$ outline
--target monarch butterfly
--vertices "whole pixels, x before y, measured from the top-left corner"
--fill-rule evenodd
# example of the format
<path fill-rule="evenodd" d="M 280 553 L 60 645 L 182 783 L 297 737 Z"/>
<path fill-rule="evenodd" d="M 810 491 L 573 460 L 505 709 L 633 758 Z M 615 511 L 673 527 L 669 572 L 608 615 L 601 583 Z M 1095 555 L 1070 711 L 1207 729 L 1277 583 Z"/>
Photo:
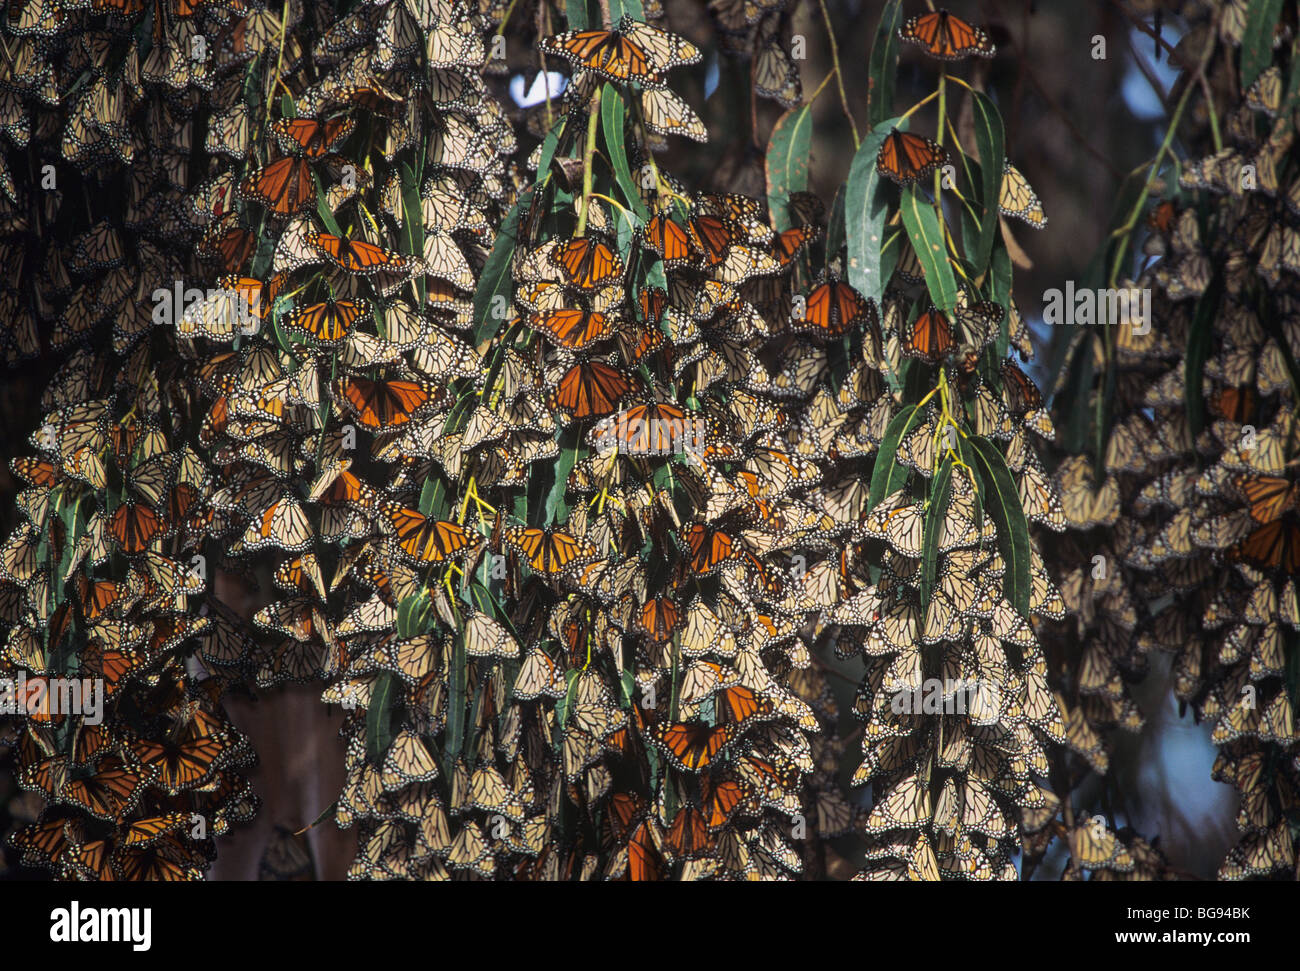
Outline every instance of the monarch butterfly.
<path fill-rule="evenodd" d="M 373 381 L 353 376 L 339 381 L 336 391 L 361 425 L 369 431 L 376 432 L 408 423 L 423 408 L 435 400 L 435 388 L 424 381 L 386 380 Z"/>
<path fill-rule="evenodd" d="M 741 726 L 735 722 L 714 727 L 698 722 L 682 722 L 652 726 L 651 738 L 674 766 L 683 771 L 697 773 L 708 767 L 715 759 L 735 742 L 741 731 Z"/>
<path fill-rule="evenodd" d="M 666 267 L 670 269 L 689 263 L 693 255 L 693 249 L 687 230 L 661 212 L 652 217 L 646 227 L 645 241 L 663 260 Z"/>
<path fill-rule="evenodd" d="M 1264 568 L 1281 569 L 1285 575 L 1296 576 L 1300 571 L 1300 527 L 1291 521 L 1278 519 L 1261 526 L 1253 531 L 1241 542 L 1229 549 L 1228 558 L 1234 561 L 1242 561 Z"/>
<path fill-rule="evenodd" d="M 656 286 L 641 287 L 638 293 L 638 302 L 641 315 L 641 322 L 652 328 L 657 328 L 667 307 L 667 294 L 664 289 Z"/>
<path fill-rule="evenodd" d="M 622 260 L 603 243 L 593 238 L 580 237 L 565 241 L 548 254 L 552 264 L 563 271 L 569 284 L 583 291 L 596 290 L 608 285 L 622 276 L 624 268 Z"/>
<path fill-rule="evenodd" d="M 878 328 L 878 316 L 874 302 L 864 297 L 846 282 L 833 278 L 818 285 L 807 297 L 804 317 L 796 323 L 796 329 L 810 331 L 832 337 L 841 335 L 854 325 L 866 321 L 871 329 Z"/>
<path fill-rule="evenodd" d="M 877 156 L 877 171 L 902 186 L 910 185 L 926 177 L 942 166 L 951 162 L 947 151 L 935 141 L 925 137 L 893 129 L 885 138 Z"/>
<path fill-rule="evenodd" d="M 707 826 L 705 815 L 693 806 L 687 805 L 679 809 L 665 837 L 665 843 L 677 858 L 685 859 L 709 856 L 712 852 L 714 839 Z"/>
<path fill-rule="evenodd" d="M 59 795 L 61 799 L 73 803 L 98 819 L 113 820 L 133 808 L 143 787 L 144 780 L 138 771 L 115 756 L 108 756 L 98 764 L 93 775 L 69 781 L 64 784 Z"/>
<path fill-rule="evenodd" d="M 213 221 L 204 232 L 198 245 L 199 255 L 207 259 L 217 260 L 227 273 L 236 273 L 251 255 L 256 245 L 256 239 L 253 234 L 239 225 L 236 215 L 232 212 Z"/>
<path fill-rule="evenodd" d="M 1211 412 L 1221 418 L 1241 424 L 1247 422 L 1255 413 L 1258 401 L 1258 394 L 1256 389 L 1246 386 L 1225 387 L 1212 394 L 1207 402 Z"/>
<path fill-rule="evenodd" d="M 163 531 L 163 523 L 153 509 L 141 503 L 130 501 L 120 504 L 112 515 L 109 522 L 110 534 L 125 553 L 138 553 L 144 551 Z"/>
<path fill-rule="evenodd" d="M 678 626 L 679 615 L 676 602 L 670 597 L 653 597 L 643 605 L 637 615 L 637 623 L 640 630 L 652 641 L 661 643 L 670 640 Z"/>
<path fill-rule="evenodd" d="M 344 116 L 326 121 L 302 118 L 277 120 L 271 123 L 270 129 L 283 151 L 300 153 L 310 158 L 319 158 L 329 153 L 352 132 L 356 122 L 350 117 Z"/>
<path fill-rule="evenodd" d="M 682 538 L 690 550 L 691 556 L 690 566 L 693 572 L 699 575 L 711 574 L 724 562 L 730 559 L 739 557 L 740 553 L 730 535 L 715 527 L 699 523 L 691 523 L 682 526 Z"/>
<path fill-rule="evenodd" d="M 455 523 L 427 517 L 418 511 L 394 502 L 385 502 L 378 506 L 378 514 L 394 530 L 400 547 L 408 556 L 421 563 L 441 562 L 480 542 L 481 538 Z"/>
<path fill-rule="evenodd" d="M 723 724 L 747 722 L 753 719 L 762 719 L 772 714 L 775 709 L 771 701 L 758 695 L 751 689 L 742 685 L 736 685 L 719 690 L 714 696 L 715 711 L 718 722 Z"/>
<path fill-rule="evenodd" d="M 782 267 L 789 265 L 794 259 L 808 244 L 816 239 L 819 234 L 818 227 L 806 225 L 792 228 L 779 233 L 773 242 L 772 247 L 773 254 Z"/>
<path fill-rule="evenodd" d="M 661 135 L 680 135 L 698 142 L 706 142 L 708 138 L 707 131 L 702 121 L 686 102 L 670 89 L 643 87 L 641 94 L 644 121 L 647 128 Z"/>
<path fill-rule="evenodd" d="M 409 256 L 387 250 L 366 242 L 319 232 L 313 229 L 305 233 L 305 242 L 313 249 L 341 268 L 351 273 L 368 274 L 379 272 L 404 272 L 415 265 Z"/>
<path fill-rule="evenodd" d="M 797 107 L 801 100 L 801 79 L 797 65 L 778 37 L 774 36 L 760 47 L 755 55 L 752 71 L 754 90 L 759 96 L 775 100 L 787 109 Z"/>
<path fill-rule="evenodd" d="M 946 315 L 932 305 L 929 309 L 919 314 L 904 333 L 901 348 L 904 354 L 923 359 L 932 365 L 945 359 L 957 346 L 951 325 Z"/>
<path fill-rule="evenodd" d="M 1300 487 L 1289 479 L 1271 476 L 1235 476 L 1232 483 L 1246 498 L 1250 504 L 1250 515 L 1256 522 L 1266 524 L 1276 521 L 1290 508 L 1300 508 Z"/>
<path fill-rule="evenodd" d="M 732 229 L 722 217 L 711 213 L 697 212 L 688 220 L 688 229 L 691 241 L 703 252 L 709 266 L 715 266 L 724 260 L 735 239 Z"/>
<path fill-rule="evenodd" d="M 1008 408 L 1012 414 L 1022 418 L 1028 426 L 1038 434 L 1050 440 L 1054 440 L 1055 432 L 1050 417 L 1044 407 L 1044 401 L 1038 388 L 1011 359 L 1002 361 L 1000 371 L 1003 382 L 1003 393 Z"/>
<path fill-rule="evenodd" d="M 1024 176 L 1008 160 L 1004 160 L 1004 167 L 999 199 L 999 211 L 1004 215 L 1019 219 L 1036 229 L 1046 228 L 1047 220 L 1041 202 Z"/>
<path fill-rule="evenodd" d="M 508 526 L 501 531 L 504 541 L 525 554 L 532 569 L 537 572 L 549 576 L 554 576 L 590 562 L 598 557 L 599 552 L 594 545 L 565 532 L 532 527 Z"/>
<path fill-rule="evenodd" d="M 635 829 L 629 837 L 626 850 L 627 856 L 626 879 L 633 882 L 660 881 L 667 875 L 667 868 L 661 852 L 659 832 L 652 820 L 644 820 Z"/>
<path fill-rule="evenodd" d="M 948 61 L 962 60 L 972 55 L 987 58 L 995 55 L 996 49 L 986 32 L 949 13 L 944 9 L 912 17 L 899 28 L 900 39 L 922 46 L 931 56 Z"/>
<path fill-rule="evenodd" d="M 224 730 L 206 731 L 195 724 L 178 737 L 159 740 L 143 737 L 132 740 L 129 744 L 131 755 L 142 767 L 151 772 L 150 783 L 174 796 L 183 791 L 194 789 L 210 779 L 233 749 L 233 736 Z"/>
<path fill-rule="evenodd" d="M 560 408 L 569 412 L 576 418 L 599 417 L 613 413 L 617 408 L 618 401 L 636 386 L 632 378 L 611 365 L 596 361 L 584 361 L 575 365 L 563 375 L 549 400 L 552 408 Z"/>
<path fill-rule="evenodd" d="M 330 300 L 293 310 L 285 319 L 285 325 L 291 329 L 307 335 L 316 344 L 323 347 L 333 347 L 343 342 L 351 332 L 357 320 L 368 317 L 371 311 L 370 303 L 364 299 L 351 300 Z"/>
<path fill-rule="evenodd" d="M 678 36 L 658 29 L 624 15 L 620 20 L 616 30 L 593 30 L 571 31 L 543 39 L 540 46 L 543 50 L 559 55 L 574 64 L 608 80 L 619 82 L 634 80 L 649 86 L 658 86 L 661 82 L 660 73 L 673 67 L 697 62 L 702 55 L 696 47 Z"/>
<path fill-rule="evenodd" d="M 240 194 L 261 204 L 274 213 L 281 216 L 291 216 L 314 208 L 316 203 L 316 185 L 308 162 L 300 158 L 290 156 L 273 163 L 245 178 L 240 185 Z"/>
<path fill-rule="evenodd" d="M 737 808 L 753 794 L 753 787 L 741 780 L 726 778 L 714 782 L 713 773 L 700 776 L 701 794 L 701 808 L 705 816 L 706 825 L 711 829 L 717 829 L 725 825 Z"/>
<path fill-rule="evenodd" d="M 608 317 L 603 313 L 572 308 L 562 308 L 532 315 L 528 322 L 533 328 L 544 331 L 562 346 L 577 350 L 607 338 L 613 334 L 619 318 L 612 316 Z"/>

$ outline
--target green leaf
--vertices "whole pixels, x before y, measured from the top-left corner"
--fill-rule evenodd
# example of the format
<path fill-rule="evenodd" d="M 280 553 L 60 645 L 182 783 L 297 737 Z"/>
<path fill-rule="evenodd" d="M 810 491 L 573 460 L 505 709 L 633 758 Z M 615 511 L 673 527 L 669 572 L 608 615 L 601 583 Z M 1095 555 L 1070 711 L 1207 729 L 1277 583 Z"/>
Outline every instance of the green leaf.
<path fill-rule="evenodd" d="M 925 274 L 925 279 L 932 301 L 941 311 L 950 312 L 956 303 L 956 285 L 953 272 L 947 258 L 946 249 L 935 210 L 915 184 L 904 189 L 901 204 L 902 219 L 910 240 Z"/>
<path fill-rule="evenodd" d="M 890 0 L 884 6 L 870 52 L 868 71 L 868 123 L 875 127 L 891 114 L 897 69 L 897 58 L 898 44 L 897 29 L 902 20 L 902 0 Z"/>
<path fill-rule="evenodd" d="M 850 284 L 864 296 L 879 303 L 889 277 L 882 272 L 881 257 L 888 206 L 887 194 L 880 182 L 876 166 L 876 158 L 884 140 L 893 128 L 903 122 L 898 118 L 891 118 L 876 125 L 867 135 L 852 159 L 844 196 L 844 224 L 847 243 L 847 277 Z M 896 265 L 899 246 L 895 246 L 894 261 Z"/>
<path fill-rule="evenodd" d="M 537 175 L 537 181 L 535 185 L 539 185 L 546 180 L 550 172 L 550 168 L 558 148 L 559 140 L 562 134 L 567 116 L 561 116 L 554 124 L 543 140 Z"/>
<path fill-rule="evenodd" d="M 432 602 L 425 591 L 421 590 L 402 599 L 397 606 L 396 631 L 399 638 L 415 637 L 429 629 L 432 618 Z"/>
<path fill-rule="evenodd" d="M 978 488 L 978 464 L 973 446 L 969 437 L 959 435 L 957 439 L 959 457 L 969 472 L 958 469 L 955 473 L 960 475 L 964 474 L 973 480 L 972 485 Z M 984 526 L 984 509 L 982 503 L 976 502 L 975 507 L 975 520 L 976 530 L 982 534 Z"/>
<path fill-rule="evenodd" d="M 576 695 L 576 685 L 580 672 L 575 669 L 570 669 L 565 672 L 566 686 L 566 693 L 564 697 L 557 701 L 555 714 L 557 731 L 563 732 Z"/>
<path fill-rule="evenodd" d="M 1247 19 L 1241 42 L 1241 62 L 1240 66 L 1241 86 L 1243 91 L 1250 87 L 1270 64 L 1273 58 L 1272 41 L 1283 8 L 1283 0 L 1252 0 L 1248 8 Z"/>
<path fill-rule="evenodd" d="M 952 455 L 947 455 L 933 481 L 923 528 L 921 595 L 922 611 L 928 605 L 934 585 L 937 569 L 939 534 L 949 500 L 953 462 Z"/>
<path fill-rule="evenodd" d="M 1222 277 L 1216 273 L 1198 301 L 1187 336 L 1186 351 L 1184 363 L 1184 400 L 1186 404 L 1189 429 L 1193 438 L 1199 435 L 1204 426 L 1204 400 L 1202 385 L 1204 366 L 1211 349 L 1215 320 L 1222 293 Z"/>
<path fill-rule="evenodd" d="M 315 182 L 317 195 L 317 212 L 329 233 L 333 235 L 342 235 L 339 225 L 328 204 L 325 189 L 318 174 L 314 170 L 312 175 Z"/>
<path fill-rule="evenodd" d="M 631 16 L 634 20 L 645 21 L 645 15 L 641 0 L 609 0 L 609 5 L 612 25 L 617 26 L 623 14 Z"/>
<path fill-rule="evenodd" d="M 774 227 L 779 233 L 791 227 L 787 205 L 791 193 L 805 191 L 808 184 L 808 169 L 812 130 L 811 103 L 784 112 L 773 128 L 766 154 L 765 167 L 768 205 Z"/>
<path fill-rule="evenodd" d="M 395 678 L 391 673 L 383 672 L 378 675 L 372 687 L 370 700 L 366 715 L 366 755 L 372 765 L 378 765 L 392 743 L 391 718 L 390 704 L 394 693 Z"/>
<path fill-rule="evenodd" d="M 986 96 L 974 91 L 972 100 L 976 143 L 980 156 L 982 217 L 980 221 L 980 235 L 976 252 L 967 254 L 975 263 L 976 276 L 982 274 L 988 265 L 998 224 L 1001 180 L 1003 175 L 1004 143 L 1003 125 L 997 109 Z"/>
<path fill-rule="evenodd" d="M 910 470 L 896 463 L 895 456 L 900 441 L 920 419 L 922 412 L 914 405 L 909 405 L 891 420 L 876 456 L 869 491 L 868 510 L 874 508 L 885 498 L 904 485 Z"/>
<path fill-rule="evenodd" d="M 567 518 L 569 508 L 564 500 L 569 474 L 576 463 L 581 442 L 581 428 L 575 424 L 567 426 L 561 434 L 559 444 L 560 452 L 554 464 L 554 478 L 547 494 L 543 508 L 544 523 L 548 525 L 560 522 Z"/>
<path fill-rule="evenodd" d="M 1011 256 L 1004 246 L 997 246 L 993 252 L 992 268 L 993 294 L 993 301 L 1002 307 L 1002 324 L 997 332 L 997 360 L 1003 360 L 1011 341 Z"/>
<path fill-rule="evenodd" d="M 618 184 L 629 205 L 643 221 L 648 220 L 650 216 L 632 175 L 626 155 L 624 127 L 626 108 L 621 92 L 614 85 L 606 84 L 602 91 L 601 104 L 602 129 L 606 147 Z M 617 216 L 611 212 L 611 217 Z"/>
<path fill-rule="evenodd" d="M 533 189 L 526 189 L 520 196 L 508 214 L 484 266 L 473 296 L 473 314 L 476 325 L 472 341 L 477 345 L 496 334 L 506 317 L 494 315 L 494 306 L 501 307 L 498 297 L 503 298 L 507 310 L 513 298 L 513 280 L 511 272 L 511 260 L 516 246 L 522 212 L 530 206 L 533 196 Z"/>
<path fill-rule="evenodd" d="M 582 30 L 587 28 L 589 23 L 586 0 L 565 0 L 565 9 L 567 25 L 570 30 Z"/>
<path fill-rule="evenodd" d="M 981 437 L 971 437 L 971 443 L 982 483 L 984 505 L 993 517 L 997 527 L 999 548 L 1006 564 L 1006 571 L 1003 578 L 1003 592 L 1005 597 L 1025 618 L 1029 619 L 1029 603 L 1031 583 L 1031 558 L 1028 525 L 1014 480 L 1002 454 L 992 442 Z"/>

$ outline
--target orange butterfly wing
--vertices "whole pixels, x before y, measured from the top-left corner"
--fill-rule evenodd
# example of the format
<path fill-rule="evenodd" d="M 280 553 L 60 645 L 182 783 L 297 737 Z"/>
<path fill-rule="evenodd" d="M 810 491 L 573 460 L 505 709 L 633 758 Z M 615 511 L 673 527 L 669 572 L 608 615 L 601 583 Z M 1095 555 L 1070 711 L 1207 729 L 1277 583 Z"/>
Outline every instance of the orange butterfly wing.
<path fill-rule="evenodd" d="M 901 185 L 909 185 L 931 174 L 939 167 L 948 163 L 950 158 L 946 150 L 932 140 L 918 135 L 893 130 L 884 140 L 877 156 L 877 171 Z"/>
<path fill-rule="evenodd" d="M 573 308 L 562 308 L 533 315 L 529 319 L 530 326 L 544 331 L 562 346 L 572 349 L 580 349 L 610 336 L 614 331 L 614 321 L 599 312 L 591 312 Z"/>
<path fill-rule="evenodd" d="M 610 414 L 616 410 L 618 401 L 634 387 L 632 381 L 614 366 L 597 361 L 586 361 L 575 365 L 561 378 L 551 398 L 552 407 L 558 407 L 568 411 L 576 418 L 598 417 Z"/>
<path fill-rule="evenodd" d="M 943 10 L 911 17 L 899 30 L 899 36 L 910 42 L 918 44 L 934 57 L 946 60 L 960 60 L 970 56 L 992 57 L 997 51 L 986 32 Z"/>
<path fill-rule="evenodd" d="M 314 208 L 316 203 L 316 187 L 309 164 L 303 158 L 287 157 L 271 164 L 247 177 L 241 184 L 240 189 L 243 196 L 258 202 L 277 215 L 288 216 Z"/>
<path fill-rule="evenodd" d="M 917 316 L 906 333 L 902 346 L 902 351 L 910 356 L 921 358 L 932 364 L 937 363 L 947 357 L 956 347 L 952 328 L 947 316 L 936 308 L 932 307 Z"/>

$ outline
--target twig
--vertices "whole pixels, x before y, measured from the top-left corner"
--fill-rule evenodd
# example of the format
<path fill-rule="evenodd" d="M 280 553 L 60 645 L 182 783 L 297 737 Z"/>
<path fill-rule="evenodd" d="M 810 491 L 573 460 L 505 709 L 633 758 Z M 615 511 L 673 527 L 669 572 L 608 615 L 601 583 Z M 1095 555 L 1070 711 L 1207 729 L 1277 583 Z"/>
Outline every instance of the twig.
<path fill-rule="evenodd" d="M 603 84 L 595 89 L 590 100 L 586 142 L 583 158 L 583 191 L 576 233 L 576 237 L 583 237 L 585 233 L 592 188 L 594 159 L 598 126 L 600 104 Z"/>
<path fill-rule="evenodd" d="M 842 108 L 851 128 L 855 150 L 860 146 L 860 139 L 856 124 L 849 107 L 843 81 L 842 71 L 838 55 L 838 46 L 830 20 L 828 11 L 824 0 L 818 0 L 829 39 L 834 74 L 836 78 Z"/>

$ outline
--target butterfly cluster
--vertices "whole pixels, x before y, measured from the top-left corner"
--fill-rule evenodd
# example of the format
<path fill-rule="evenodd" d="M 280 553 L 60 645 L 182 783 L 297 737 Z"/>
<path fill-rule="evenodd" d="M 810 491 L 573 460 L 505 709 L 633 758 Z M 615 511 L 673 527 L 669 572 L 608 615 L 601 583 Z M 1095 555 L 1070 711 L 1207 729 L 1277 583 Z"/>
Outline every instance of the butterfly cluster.
<path fill-rule="evenodd" d="M 1140 285 L 1157 290 L 1152 329 L 1121 321 L 1110 343 L 1081 341 L 1080 383 L 1117 364 L 1106 451 L 1096 459 L 1066 445 L 1067 424 L 1021 368 L 1035 350 L 1011 291 L 1004 242 L 978 254 L 979 225 L 937 258 L 901 205 L 946 219 L 930 188 L 942 177 L 981 223 L 1047 223 L 1028 180 L 1000 154 L 988 173 L 942 121 L 935 140 L 884 125 L 861 156 L 890 218 L 876 241 L 880 281 L 865 283 L 844 214 L 805 190 L 756 197 L 690 187 L 669 171 L 669 139 L 705 142 L 709 127 L 671 84 L 705 59 L 698 39 L 670 31 L 660 4 L 618 6 L 611 22 L 586 21 L 589 10 L 450 0 L 266 6 L 247 0 L 27 0 L 0 26 L 0 247 L 16 271 L 0 293 L 5 361 L 55 363 L 23 455 L 13 459 L 19 523 L 0 544 L 0 679 L 100 679 L 104 717 L 38 705 L 0 722 L 22 796 L 8 841 L 22 863 L 67 879 L 200 879 L 219 837 L 257 812 L 253 746 L 225 711 L 232 693 L 274 702 L 283 684 L 311 683 L 338 719 L 345 784 L 323 818 L 357 835 L 349 879 L 647 880 L 848 878 L 867 879 L 1010 880 L 1064 846 L 1067 878 L 1148 879 L 1169 873 L 1158 848 L 1077 805 L 1079 781 L 1108 771 L 1114 732 L 1142 726 L 1130 689 L 1153 650 L 1174 652 L 1178 697 L 1216 725 L 1216 776 L 1240 789 L 1242 837 L 1222 875 L 1269 876 L 1294 867 L 1296 752 L 1292 699 L 1300 544 L 1295 381 L 1293 113 L 1277 67 L 1266 69 L 1227 122 L 1225 150 L 1184 170 L 1183 187 L 1212 201 L 1209 227 L 1187 201 L 1167 200 L 1152 212 Z M 786 0 L 713 0 L 706 6 L 723 52 L 748 63 L 754 92 L 787 108 L 802 103 Z M 988 32 L 942 10 L 893 19 L 890 36 L 946 69 L 997 53 Z M 310 877 L 304 820 L 279 820 L 262 871 L 275 880 Z M 528 108 L 507 108 L 507 78 L 540 62 L 565 83 Z M 1201 382 L 1205 414 L 1183 407 L 1186 375 Z M 826 675 L 856 682 L 843 713 Z M 1248 163 L 1262 191 L 1234 189 Z"/>
<path fill-rule="evenodd" d="M 1211 729 L 1218 752 L 1212 778 L 1235 787 L 1240 797 L 1237 842 L 1219 868 L 1220 879 L 1295 877 L 1300 755 L 1295 724 L 1295 667 L 1300 619 L 1295 580 L 1300 562 L 1300 486 L 1296 483 L 1295 358 L 1300 348 L 1300 319 L 1296 313 L 1297 242 L 1293 176 L 1284 162 L 1295 138 L 1294 101 L 1283 101 L 1280 67 L 1267 66 L 1224 116 L 1223 149 L 1185 165 L 1176 189 L 1150 209 L 1145 225 L 1144 268 L 1134 284 L 1155 294 L 1149 322 L 1126 317 L 1113 328 L 1111 419 L 1101 456 L 1067 456 L 1057 470 L 1070 537 L 1050 557 L 1069 613 L 1062 636 L 1064 686 L 1072 698 L 1067 713 L 1072 781 L 1108 771 L 1116 730 L 1138 732 L 1144 723 L 1128 687 L 1145 676 L 1157 652 L 1171 656 L 1173 695 Z M 1070 875 L 1095 866 L 1114 874 L 1153 873 L 1152 861 L 1107 833 L 1071 842 Z M 1244 5 L 1227 3 L 1219 27 L 1228 50 L 1239 44 Z M 1106 349 L 1085 339 L 1076 353 L 1106 368 Z M 1094 386 L 1085 392 L 1094 403 L 1108 392 Z"/>

